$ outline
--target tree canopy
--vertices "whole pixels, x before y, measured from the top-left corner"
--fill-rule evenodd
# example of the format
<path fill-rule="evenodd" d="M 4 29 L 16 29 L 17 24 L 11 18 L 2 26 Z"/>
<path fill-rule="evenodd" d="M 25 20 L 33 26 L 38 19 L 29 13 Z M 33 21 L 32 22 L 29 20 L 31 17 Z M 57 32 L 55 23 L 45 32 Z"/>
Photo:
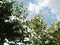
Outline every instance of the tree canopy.
<path fill-rule="evenodd" d="M 17 45 L 18 43 L 22 43 L 22 45 L 60 45 L 60 21 L 52 23 L 51 26 L 48 27 L 47 23 L 46 22 L 41 14 L 35 14 L 35 15 L 32 19 L 28 20 L 27 21 L 28 13 L 27 9 L 28 8 L 24 7 L 24 2 L 21 0 L 20 4 L 15 1 L 9 0 L 11 1 L 7 0 L 4 0 L 0 2 L 0 45 L 4 45 L 5 41 L 6 42 L 10 45 Z"/>

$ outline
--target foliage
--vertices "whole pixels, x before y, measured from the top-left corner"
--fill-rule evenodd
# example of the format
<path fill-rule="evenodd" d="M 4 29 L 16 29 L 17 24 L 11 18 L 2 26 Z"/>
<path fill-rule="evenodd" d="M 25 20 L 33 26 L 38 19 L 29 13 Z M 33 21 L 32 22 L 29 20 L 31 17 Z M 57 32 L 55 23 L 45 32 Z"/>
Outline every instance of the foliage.
<path fill-rule="evenodd" d="M 41 40 L 40 42 L 40 37 L 45 36 L 41 33 L 44 33 L 41 31 L 46 30 L 47 25 L 45 21 L 43 19 L 41 15 L 40 14 L 35 16 L 31 19 L 31 20 L 28 26 L 30 27 L 31 35 L 30 39 L 32 43 L 32 45 L 35 45 L 40 44 Z"/>
<path fill-rule="evenodd" d="M 42 24 L 41 25 L 42 26 L 42 29 L 41 29 L 41 27 L 38 26 L 38 27 L 35 27 L 36 26 L 34 23 L 35 23 L 35 22 L 34 23 L 32 23 L 31 27 L 33 27 L 33 28 L 31 28 L 32 34 L 31 34 L 31 41 L 32 41 L 32 45 L 60 45 L 60 22 L 53 23 L 50 27 L 46 27 L 46 29 L 43 28 Z M 35 20 L 36 22 L 38 22 L 37 24 L 39 24 L 40 22 L 37 21 L 37 20 Z M 38 30 L 36 31 L 36 30 Z M 34 21 L 34 20 L 33 20 Z M 34 24 L 34 25 L 33 24 Z M 44 25 L 44 24 L 43 25 Z M 46 26 L 46 25 L 45 25 Z M 40 28 L 40 29 L 39 29 Z M 43 30 L 42 29 L 43 29 Z M 36 33 L 37 32 L 37 33 Z"/>
<path fill-rule="evenodd" d="M 13 1 L 10 1 L 4 0 L 0 2 L 0 45 L 4 45 L 3 44 L 5 41 L 6 38 L 9 42 L 8 43 L 11 41 L 13 41 L 15 45 L 17 42 L 25 43 L 27 42 L 23 40 L 25 40 L 25 36 L 28 37 L 26 36 L 30 37 L 28 35 L 30 34 L 26 34 L 29 32 L 26 33 L 25 31 L 27 30 L 27 27 L 24 27 L 23 23 L 26 18 L 27 14 L 27 11 L 26 13 L 27 9 L 23 7 L 23 3 L 22 1 L 19 5 L 17 2 Z M 12 44 L 11 43 L 11 45 L 12 45 Z"/>
<path fill-rule="evenodd" d="M 26 44 L 31 45 L 29 44 L 34 45 L 60 45 L 60 20 L 59 22 L 55 22 L 49 27 L 48 27 L 46 22 L 43 18 L 41 14 L 35 14 L 35 16 L 30 20 L 26 20 L 27 16 L 28 16 L 27 9 L 28 8 L 24 8 L 23 1 L 21 0 L 20 4 L 18 4 L 18 2 L 12 0 L 8 1 L 10 0 L 4 0 L 0 2 L 0 45 L 3 45 L 5 41 L 6 42 L 10 44 L 8 45 L 17 45 L 17 43 L 22 43 L 22 45 L 28 45 Z"/>
<path fill-rule="evenodd" d="M 43 19 L 41 15 L 37 15 L 32 18 L 34 19 L 31 19 L 28 25 L 30 28 L 31 33 L 30 37 L 31 43 L 33 45 L 60 45 L 60 30 L 59 32 L 60 28 L 60 22 L 53 23 L 49 28 Z"/>

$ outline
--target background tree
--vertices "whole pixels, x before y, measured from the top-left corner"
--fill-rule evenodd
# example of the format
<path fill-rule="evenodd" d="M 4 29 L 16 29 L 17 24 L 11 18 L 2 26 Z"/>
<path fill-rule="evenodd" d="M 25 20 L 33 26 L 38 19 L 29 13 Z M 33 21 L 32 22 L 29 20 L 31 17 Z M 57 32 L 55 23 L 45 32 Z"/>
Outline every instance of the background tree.
<path fill-rule="evenodd" d="M 60 22 L 55 22 L 55 24 L 54 22 L 48 30 L 49 34 L 50 34 L 52 39 L 49 43 L 49 44 L 54 45 L 60 45 Z"/>
<path fill-rule="evenodd" d="M 39 15 L 35 15 L 30 21 L 28 25 L 30 28 L 30 30 L 31 34 L 30 39 L 32 43 L 32 45 L 37 45 L 41 44 L 41 42 L 40 38 L 45 35 L 41 34 L 45 32 L 43 32 L 41 31 L 46 30 L 47 25 L 45 21 L 43 19 L 41 15 L 42 14 L 37 14 Z"/>
<path fill-rule="evenodd" d="M 28 23 L 30 23 L 28 25 L 30 28 L 31 35 L 30 36 L 30 40 L 32 43 L 32 45 L 60 45 L 60 30 L 59 32 L 60 28 L 60 22 L 53 23 L 50 27 L 47 26 L 44 20 L 41 16 L 42 15 L 38 15 L 34 16 Z"/>

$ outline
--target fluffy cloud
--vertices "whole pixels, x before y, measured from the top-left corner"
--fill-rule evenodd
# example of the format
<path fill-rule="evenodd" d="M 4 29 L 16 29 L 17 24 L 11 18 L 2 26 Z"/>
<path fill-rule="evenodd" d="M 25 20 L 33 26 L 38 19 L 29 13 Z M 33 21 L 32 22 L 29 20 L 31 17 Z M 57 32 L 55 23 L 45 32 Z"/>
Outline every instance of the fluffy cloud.
<path fill-rule="evenodd" d="M 45 6 L 47 6 L 47 5 L 49 2 L 49 0 L 36 0 L 38 1 L 35 0 L 35 2 L 36 2 L 38 3 L 34 4 L 30 2 L 28 7 L 28 11 L 32 12 L 33 14 L 33 12 L 38 13 L 39 13 L 40 9 Z"/>
<path fill-rule="evenodd" d="M 35 4 L 29 3 L 28 10 L 29 11 L 33 13 L 34 12 L 38 13 L 39 11 L 39 6 Z"/>
<path fill-rule="evenodd" d="M 41 5 L 43 7 L 48 5 L 49 1 L 50 0 L 37 0 L 38 5 L 40 6 Z"/>
<path fill-rule="evenodd" d="M 52 13 L 53 11 L 56 15 L 58 21 L 60 21 L 59 17 L 60 19 L 60 7 L 59 3 L 60 5 L 60 0 L 36 0 L 38 1 L 35 0 L 36 4 L 34 4 L 30 2 L 28 8 L 29 11 L 33 13 L 39 13 L 39 12 L 41 8 L 46 6 L 51 8 L 52 9 Z M 54 18 L 53 15 L 52 17 Z"/>
<path fill-rule="evenodd" d="M 56 13 L 57 20 L 60 21 L 59 17 L 60 19 L 60 7 L 59 3 L 60 5 L 60 0 L 50 0 L 48 6 L 54 10 L 52 11 Z"/>
<path fill-rule="evenodd" d="M 60 21 L 60 15 L 56 15 L 57 19 L 57 21 Z"/>

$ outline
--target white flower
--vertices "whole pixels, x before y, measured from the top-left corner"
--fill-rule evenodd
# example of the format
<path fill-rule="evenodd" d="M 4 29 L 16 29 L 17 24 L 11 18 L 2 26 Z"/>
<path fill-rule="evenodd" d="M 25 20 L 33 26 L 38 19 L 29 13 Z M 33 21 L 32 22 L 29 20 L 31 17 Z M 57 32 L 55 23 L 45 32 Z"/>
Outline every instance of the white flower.
<path fill-rule="evenodd" d="M 9 44 L 5 42 L 4 45 L 9 45 Z"/>
<path fill-rule="evenodd" d="M 49 30 L 49 34 L 50 32 L 51 34 L 55 32 L 55 30 Z"/>
<path fill-rule="evenodd" d="M 25 41 L 29 41 L 29 38 L 25 37 L 24 40 Z"/>
<path fill-rule="evenodd" d="M 9 22 L 9 20 L 5 20 L 5 22 Z"/>
<path fill-rule="evenodd" d="M 53 39 L 53 36 L 49 36 L 50 39 Z"/>
<path fill-rule="evenodd" d="M 3 3 L 3 1 L 0 1 L 0 3 Z"/>
<path fill-rule="evenodd" d="M 46 39 L 45 44 L 48 44 L 49 42 L 49 40 L 47 40 Z"/>
<path fill-rule="evenodd" d="M 27 28 L 27 26 L 25 25 L 22 27 Z"/>

